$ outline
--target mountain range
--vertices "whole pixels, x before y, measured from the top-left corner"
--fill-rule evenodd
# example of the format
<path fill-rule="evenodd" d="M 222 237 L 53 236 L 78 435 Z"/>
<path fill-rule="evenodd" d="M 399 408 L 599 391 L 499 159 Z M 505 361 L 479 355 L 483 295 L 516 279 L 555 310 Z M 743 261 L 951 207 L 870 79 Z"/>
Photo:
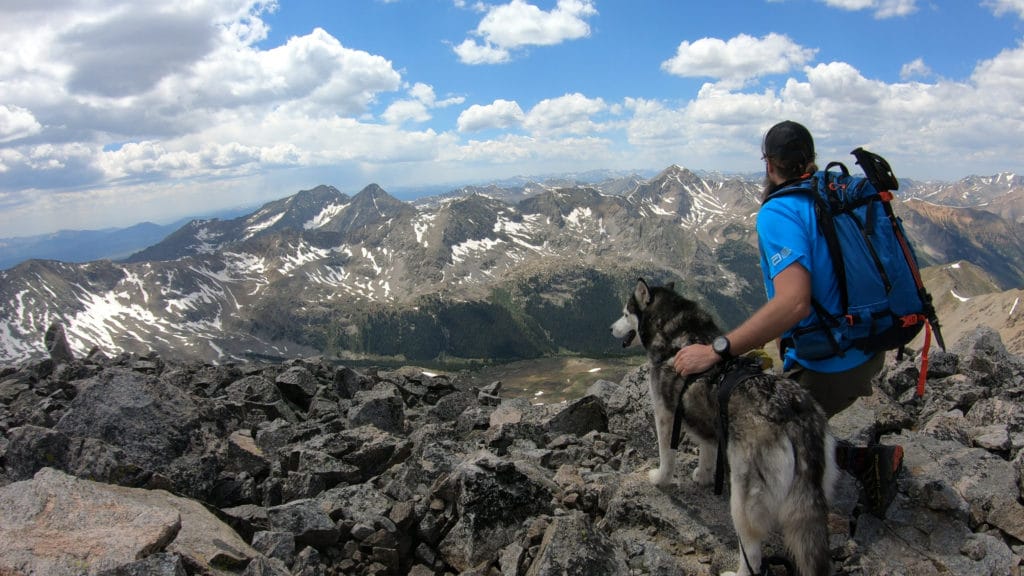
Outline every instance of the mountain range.
<path fill-rule="evenodd" d="M 699 173 L 674 165 L 653 176 L 625 175 L 582 185 L 568 178 L 554 183 L 526 182 L 467 188 L 413 202 L 402 202 L 372 183 L 352 197 L 328 185 L 301 191 L 235 218 L 195 219 L 121 261 L 71 262 L 32 259 L 0 272 L 0 359 L 7 361 L 43 356 L 42 335 L 51 322 L 62 321 L 74 350 L 83 354 L 95 345 L 109 352 L 157 353 L 169 357 L 221 362 L 257 358 L 276 359 L 315 354 L 343 361 L 475 364 L 559 354 L 604 355 L 620 353 L 607 331 L 636 277 L 675 282 L 678 290 L 708 307 L 723 327 L 736 325 L 765 300 L 757 261 L 755 221 L 761 186 L 757 178 Z M 938 303 L 964 313 L 939 312 L 960 324 L 990 320 L 981 316 L 1016 318 L 1016 307 L 1005 301 L 1024 285 L 1024 232 L 1018 218 L 1024 186 L 1019 176 L 1006 174 L 954 183 L 902 182 L 897 212 L 903 217 Z M 994 293 L 990 306 L 965 313 L 967 303 Z M 1012 349 L 1014 325 L 1004 339 Z M 943 331 L 957 329 L 947 319 Z"/>
<path fill-rule="evenodd" d="M 125 228 L 110 228 L 98 230 L 61 230 L 53 233 L 22 237 L 0 238 L 0 269 L 10 268 L 28 259 L 48 259 L 69 262 L 85 262 L 102 259 L 121 260 L 143 248 L 156 243 L 191 220 L 193 218 L 185 218 L 163 225 L 145 221 Z M 203 217 L 234 217 L 251 211 L 241 208 L 211 212 Z"/>

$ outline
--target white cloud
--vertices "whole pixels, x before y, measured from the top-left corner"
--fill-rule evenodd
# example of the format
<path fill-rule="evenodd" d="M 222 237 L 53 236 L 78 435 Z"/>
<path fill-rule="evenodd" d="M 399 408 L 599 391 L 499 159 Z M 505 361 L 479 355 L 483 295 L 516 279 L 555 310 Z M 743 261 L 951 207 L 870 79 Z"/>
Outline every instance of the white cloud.
<path fill-rule="evenodd" d="M 917 0 L 821 0 L 826 4 L 830 6 L 850 11 L 867 10 L 874 10 L 876 19 L 882 19 L 905 16 L 911 14 L 917 10 Z"/>
<path fill-rule="evenodd" d="M 409 90 L 409 94 L 418 101 L 426 105 L 433 105 L 436 101 L 436 95 L 432 86 L 422 83 L 416 83 Z"/>
<path fill-rule="evenodd" d="M 529 162 L 540 174 L 547 170 L 563 170 L 566 161 L 577 167 L 592 168 L 605 168 L 616 165 L 620 159 L 616 158 L 610 141 L 601 138 L 587 137 L 573 137 L 552 139 L 506 134 L 497 139 L 485 140 L 470 140 L 447 153 L 441 160 L 458 166 L 477 165 L 486 167 L 484 178 L 493 179 L 499 167 L 503 165 L 514 167 L 524 162 Z M 516 173 L 515 169 L 507 174 L 512 175 Z"/>
<path fill-rule="evenodd" d="M 470 65 L 491 64 L 497 64 L 509 61 L 511 57 L 510 53 L 507 49 L 500 48 L 488 43 L 484 44 L 478 44 L 474 39 L 467 39 L 453 49 L 462 63 Z"/>
<path fill-rule="evenodd" d="M 60 59 L 71 68 L 66 86 L 71 93 L 91 94 L 106 97 L 132 96 L 149 91 L 162 79 L 170 75 L 188 71 L 188 67 L 205 57 L 215 46 L 218 39 L 218 31 L 210 22 L 208 14 L 185 11 L 166 13 L 153 6 L 142 4 L 139 9 L 119 11 L 97 20 L 86 20 L 75 23 L 56 37 L 54 49 Z"/>
<path fill-rule="evenodd" d="M 464 97 L 453 97 L 438 101 L 432 86 L 422 83 L 416 83 L 409 90 L 410 99 L 398 100 L 389 105 L 381 117 L 390 124 L 400 124 L 404 122 L 426 122 L 432 118 L 429 109 L 446 107 L 464 102 Z"/>
<path fill-rule="evenodd" d="M 994 58 L 980 62 L 973 72 L 971 79 L 976 85 L 979 91 L 992 101 L 984 103 L 994 107 L 988 111 L 1005 111 L 1010 118 L 1020 118 L 1022 114 L 1022 94 L 1024 94 L 1024 40 L 1016 48 L 1003 50 Z"/>
<path fill-rule="evenodd" d="M 0 103 L 0 142 L 8 142 L 36 134 L 41 131 L 42 127 L 30 111 L 24 108 L 16 106 L 7 106 Z"/>
<path fill-rule="evenodd" d="M 361 114 L 380 92 L 394 91 L 400 87 L 400 76 L 385 58 L 362 51 L 347 48 L 323 29 L 317 27 L 308 35 L 290 38 L 285 45 L 262 51 L 249 46 L 228 44 L 203 61 L 196 64 L 193 75 L 176 77 L 165 84 L 163 97 L 169 99 L 182 92 L 193 95 L 195 106 L 233 107 L 249 105 L 269 105 L 285 102 L 308 104 L 307 110 L 321 109 L 327 114 L 349 116 Z"/>
<path fill-rule="evenodd" d="M 1024 0 L 985 0 L 982 4 L 987 7 L 991 8 L 994 14 L 998 16 L 1002 16 L 1008 13 L 1016 13 L 1019 18 L 1024 19 Z"/>
<path fill-rule="evenodd" d="M 686 77 L 708 77 L 720 79 L 739 85 L 751 79 L 772 74 L 783 74 L 808 62 L 814 57 L 816 50 L 802 47 L 784 35 L 772 33 L 759 39 L 743 33 L 727 41 L 714 38 L 704 38 L 693 42 L 685 41 L 681 42 L 674 57 L 662 63 L 661 68 L 671 74 Z"/>
<path fill-rule="evenodd" d="M 589 35 L 590 29 L 584 18 L 594 15 L 597 11 L 589 0 L 559 0 L 555 9 L 547 13 L 522 0 L 513 0 L 509 4 L 501 5 L 491 9 L 477 27 L 477 33 L 492 43 L 501 47 L 510 48 L 533 45 L 556 45 L 566 40 L 577 39 Z"/>
<path fill-rule="evenodd" d="M 468 64 L 492 64 L 506 62 L 511 58 L 511 51 L 528 46 L 548 46 L 589 36 L 590 28 L 585 19 L 598 13 L 591 0 L 559 0 L 555 8 L 547 12 L 522 0 L 513 0 L 507 4 L 490 7 L 473 33 L 484 40 L 480 43 L 472 39 L 467 39 L 453 49 L 462 62 Z"/>
<path fill-rule="evenodd" d="M 901 67 L 900 74 L 900 79 L 907 80 L 914 78 L 926 78 L 932 76 L 933 72 L 930 67 L 926 64 L 922 58 L 918 58 L 910 62 L 905 64 Z"/>
<path fill-rule="evenodd" d="M 805 123 L 816 137 L 820 161 L 839 160 L 850 162 L 849 150 L 864 145 L 888 157 L 899 174 L 919 178 L 961 177 L 970 173 L 988 174 L 1013 168 L 1024 126 L 1024 44 L 979 63 L 968 82 L 939 78 L 932 82 L 917 81 L 889 83 L 869 78 L 848 63 L 833 62 L 804 67 L 802 75 L 792 75 L 781 88 L 749 93 L 727 82 L 705 84 L 694 98 L 678 108 L 661 101 L 639 98 L 626 98 L 626 135 L 636 157 L 648 159 L 655 167 L 684 159 L 687 166 L 715 169 L 754 164 L 759 154 L 759 144 L 765 130 L 780 119 L 789 118 Z M 904 69 L 920 74 L 928 69 L 922 61 L 909 63 Z M 951 168 L 969 166 L 967 173 L 949 174 Z"/>
<path fill-rule="evenodd" d="M 894 17 L 900 17 L 907 16 L 917 11 L 916 0 L 880 0 L 878 8 L 875 14 L 876 18 L 883 19 Z"/>
<path fill-rule="evenodd" d="M 258 16 L 275 5 L 264 0 L 205 0 L 169 5 L 113 0 L 88 11 L 71 2 L 42 9 L 13 10 L 0 21 L 0 42 L 15 49 L 0 53 L 0 93 L 5 95 L 0 111 L 0 142 L 14 142 L 29 135 L 40 141 L 75 142 L 74 146 L 59 145 L 19 148 L 5 154 L 0 171 L 0 190 L 90 185 L 102 178 L 153 179 L 167 174 L 193 178 L 209 168 L 211 175 L 258 173 L 263 161 L 280 164 L 315 162 L 319 156 L 301 151 L 333 139 L 313 129 L 307 135 L 290 128 L 278 130 L 278 124 L 291 127 L 338 118 L 362 118 L 381 95 L 401 88 L 401 77 L 386 58 L 344 46 L 320 27 L 267 50 L 256 43 L 266 37 L 266 27 Z M 429 85 L 413 87 L 411 104 L 400 103 L 386 114 L 390 121 L 429 119 L 427 108 L 458 103 L 458 98 L 436 102 Z M 355 158 L 374 157 L 388 146 L 363 151 L 349 142 L 337 142 Z M 292 148 L 282 147 L 281 142 L 295 142 Z M 298 134 L 309 139 L 297 143 Z M 33 179 L 32 170 L 43 171 Z"/>
<path fill-rule="evenodd" d="M 524 126 L 532 132 L 546 134 L 588 134 L 600 128 L 592 119 L 592 116 L 608 109 L 607 104 L 600 98 L 591 99 L 579 93 L 573 93 L 556 98 L 543 100 L 533 107 L 524 119 Z"/>
<path fill-rule="evenodd" d="M 460 132 L 471 132 L 494 128 L 508 128 L 520 125 L 526 117 L 517 102 L 499 99 L 488 105 L 472 105 L 460 114 L 457 121 L 457 127 Z"/>
<path fill-rule="evenodd" d="M 387 109 L 383 112 L 382 117 L 385 121 L 391 124 L 401 124 L 404 122 L 415 122 L 422 123 L 430 120 L 431 116 L 426 107 L 422 102 L 415 100 L 399 100 L 389 105 Z"/>
<path fill-rule="evenodd" d="M 875 5 L 876 0 L 821 0 L 827 5 L 853 11 L 870 8 Z"/>

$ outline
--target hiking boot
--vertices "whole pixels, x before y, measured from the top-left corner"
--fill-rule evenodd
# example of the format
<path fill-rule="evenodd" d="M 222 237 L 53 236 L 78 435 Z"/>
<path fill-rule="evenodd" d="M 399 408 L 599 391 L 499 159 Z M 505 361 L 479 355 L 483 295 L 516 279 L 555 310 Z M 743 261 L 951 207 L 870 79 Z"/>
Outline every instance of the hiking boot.
<path fill-rule="evenodd" d="M 883 518 L 897 491 L 897 484 L 896 477 L 902 468 L 903 450 L 901 446 L 889 446 L 879 445 L 867 447 L 867 465 L 857 477 L 862 486 L 865 504 L 868 511 L 879 518 Z"/>
<path fill-rule="evenodd" d="M 866 447 L 852 446 L 846 443 L 840 443 L 836 448 L 836 460 L 837 466 L 853 475 L 862 486 L 862 500 L 867 510 L 879 518 L 884 518 L 885 512 L 895 496 L 897 489 L 896 477 L 902 468 L 903 448 L 899 446 L 874 445 Z"/>

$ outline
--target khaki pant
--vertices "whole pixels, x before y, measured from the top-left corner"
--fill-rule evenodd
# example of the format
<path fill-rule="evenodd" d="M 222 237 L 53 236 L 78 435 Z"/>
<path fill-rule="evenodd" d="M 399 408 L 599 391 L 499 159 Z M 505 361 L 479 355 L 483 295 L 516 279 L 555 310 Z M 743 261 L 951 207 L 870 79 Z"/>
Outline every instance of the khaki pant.
<path fill-rule="evenodd" d="M 846 371 L 835 373 L 821 373 L 799 367 L 788 375 L 799 382 L 821 406 L 829 418 L 847 408 L 858 398 L 872 395 L 872 380 L 881 370 L 884 365 L 885 353 L 879 353 L 863 364 Z"/>

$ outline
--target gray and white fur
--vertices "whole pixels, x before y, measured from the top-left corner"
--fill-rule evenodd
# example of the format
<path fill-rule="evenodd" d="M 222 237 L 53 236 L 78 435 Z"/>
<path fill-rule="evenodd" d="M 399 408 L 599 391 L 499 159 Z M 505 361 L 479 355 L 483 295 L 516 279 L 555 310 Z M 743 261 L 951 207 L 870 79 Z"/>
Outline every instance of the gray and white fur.
<path fill-rule="evenodd" d="M 740 543 L 738 576 L 750 576 L 761 568 L 763 542 L 771 530 L 779 529 L 795 567 L 802 576 L 830 575 L 831 571 L 827 526 L 828 505 L 838 472 L 834 460 L 834 444 L 825 414 L 798 382 L 764 372 L 746 379 L 735 387 L 728 399 L 727 457 L 731 515 Z M 657 288 L 640 279 L 626 304 L 622 317 L 611 326 L 612 335 L 623 340 L 623 346 L 642 344 L 650 361 L 649 384 L 654 411 L 659 453 L 659 468 L 649 471 L 650 482 L 663 487 L 673 480 L 675 455 L 670 445 L 676 406 L 682 393 L 684 431 L 699 448 L 699 460 L 692 479 L 701 485 L 710 485 L 714 480 L 720 415 L 718 389 L 724 375 L 721 362 L 706 373 L 682 378 L 671 365 L 676 350 L 691 343 L 710 343 L 720 332 L 712 318 L 695 303 L 676 293 L 672 284 Z"/>

